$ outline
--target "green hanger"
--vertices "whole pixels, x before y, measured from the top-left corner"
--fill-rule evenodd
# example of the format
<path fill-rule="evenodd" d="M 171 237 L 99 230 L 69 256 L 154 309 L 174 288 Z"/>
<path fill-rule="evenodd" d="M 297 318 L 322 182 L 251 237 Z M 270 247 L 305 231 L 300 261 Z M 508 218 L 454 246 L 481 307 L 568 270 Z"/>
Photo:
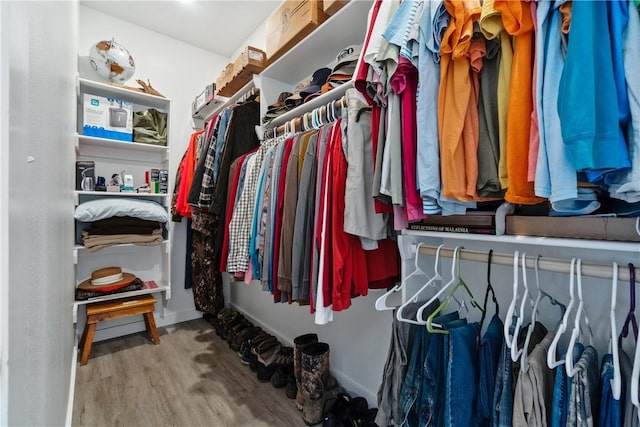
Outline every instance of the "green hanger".
<path fill-rule="evenodd" d="M 427 319 L 426 327 L 428 332 L 431 333 L 448 334 L 449 332 L 445 329 L 435 329 L 432 324 L 434 319 L 443 311 L 448 307 L 452 300 L 454 295 L 458 288 L 463 287 L 470 298 L 470 305 L 480 310 L 483 314 L 484 312 L 482 308 L 475 299 L 471 291 L 460 275 L 460 253 L 464 248 L 460 246 L 460 250 L 456 252 L 454 262 L 456 263 L 457 273 L 457 283 L 448 293 L 444 300 L 431 314 Z"/>

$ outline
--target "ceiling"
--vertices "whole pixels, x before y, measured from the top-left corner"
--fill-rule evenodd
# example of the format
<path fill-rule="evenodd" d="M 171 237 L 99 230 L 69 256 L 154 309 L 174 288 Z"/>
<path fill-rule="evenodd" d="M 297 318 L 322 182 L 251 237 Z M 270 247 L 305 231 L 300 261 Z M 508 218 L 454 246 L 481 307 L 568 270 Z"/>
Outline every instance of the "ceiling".
<path fill-rule="evenodd" d="M 234 0 L 176 0 L 155 1 L 89 0 L 80 0 L 81 5 L 95 9 L 102 12 L 223 56 L 229 57 L 240 48 L 242 43 L 263 23 L 280 4 L 281 0 Z"/>

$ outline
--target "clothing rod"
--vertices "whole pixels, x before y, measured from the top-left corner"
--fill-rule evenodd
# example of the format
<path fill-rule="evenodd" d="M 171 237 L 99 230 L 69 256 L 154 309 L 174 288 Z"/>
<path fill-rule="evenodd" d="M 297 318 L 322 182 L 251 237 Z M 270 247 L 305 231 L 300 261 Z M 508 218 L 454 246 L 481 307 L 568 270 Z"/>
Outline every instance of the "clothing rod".
<path fill-rule="evenodd" d="M 308 112 L 301 114 L 300 116 L 293 119 L 292 120 L 296 120 L 299 123 L 305 115 L 311 115 L 315 111 L 319 110 L 322 108 L 326 108 L 329 104 L 318 107 Z M 289 121 L 275 128 L 275 134 L 280 133 L 285 131 L 287 127 L 291 120 Z M 346 97 L 343 96 L 335 102 L 335 108 L 338 109 L 342 108 Z"/>
<path fill-rule="evenodd" d="M 613 265 L 600 264 L 582 263 L 582 276 L 586 276 L 612 280 Z M 570 272 L 570 260 L 541 257 L 539 261 L 539 270 L 569 274 Z M 460 259 L 470 261 L 488 263 L 488 252 L 463 249 L 460 252 Z M 491 260 L 492 264 L 513 266 L 513 254 L 509 254 L 493 252 Z M 629 269 L 627 263 L 618 264 L 618 281 L 628 282 L 630 278 Z M 432 246 L 420 245 L 420 254 L 436 256 L 437 246 Z M 454 249 L 444 248 L 440 249 L 440 257 L 453 258 Z M 527 268 L 534 269 L 536 255 L 528 253 L 526 261 Z M 640 270 L 636 266 L 636 278 L 640 274 Z M 417 244 L 412 245 L 415 248 Z M 520 265 L 522 261 L 518 261 Z"/>

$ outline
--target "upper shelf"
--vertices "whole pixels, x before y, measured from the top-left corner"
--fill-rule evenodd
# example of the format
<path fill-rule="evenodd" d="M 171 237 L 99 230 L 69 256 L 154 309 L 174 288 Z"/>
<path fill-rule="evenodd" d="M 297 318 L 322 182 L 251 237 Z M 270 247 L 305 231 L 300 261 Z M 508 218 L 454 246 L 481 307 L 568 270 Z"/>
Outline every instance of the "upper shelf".
<path fill-rule="evenodd" d="M 171 101 L 170 99 L 144 93 L 128 89 L 115 85 L 95 81 L 83 78 L 78 78 L 78 96 L 82 93 L 89 93 L 98 96 L 111 97 L 130 102 L 134 104 L 165 110 L 169 107 Z"/>
<path fill-rule="evenodd" d="M 310 75 L 316 70 L 335 60 L 338 53 L 344 48 L 350 45 L 363 43 L 367 28 L 368 13 L 371 8 L 372 1 L 366 0 L 351 0 L 342 7 L 336 14 L 332 16 L 286 53 L 263 70 L 261 75 L 289 84 L 293 87 L 298 82 Z"/>

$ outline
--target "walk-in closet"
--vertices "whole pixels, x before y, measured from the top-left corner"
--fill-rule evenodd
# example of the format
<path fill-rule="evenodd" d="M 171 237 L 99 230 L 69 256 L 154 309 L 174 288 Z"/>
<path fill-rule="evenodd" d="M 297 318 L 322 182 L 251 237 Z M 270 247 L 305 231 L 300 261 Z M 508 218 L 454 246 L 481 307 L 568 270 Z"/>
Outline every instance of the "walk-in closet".
<path fill-rule="evenodd" d="M 0 0 L 0 426 L 178 426 L 469 427 L 473 426 L 632 427 L 640 425 L 640 343 L 638 339 L 640 240 L 640 1 L 636 0 Z"/>

